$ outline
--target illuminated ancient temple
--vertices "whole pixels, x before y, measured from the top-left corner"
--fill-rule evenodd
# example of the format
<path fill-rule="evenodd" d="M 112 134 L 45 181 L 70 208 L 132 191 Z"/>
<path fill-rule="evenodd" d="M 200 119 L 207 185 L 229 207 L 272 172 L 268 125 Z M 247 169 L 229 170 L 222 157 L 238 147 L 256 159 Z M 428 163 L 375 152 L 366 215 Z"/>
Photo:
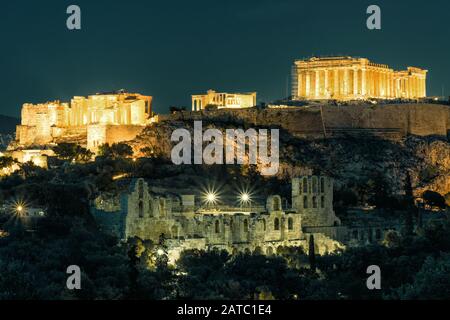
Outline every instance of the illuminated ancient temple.
<path fill-rule="evenodd" d="M 214 106 L 220 109 L 224 108 L 233 109 L 248 108 L 252 107 L 256 105 L 256 92 L 240 93 L 231 93 L 217 92 L 214 90 L 208 90 L 206 94 L 196 95 L 192 95 L 192 111 L 199 111 L 204 109 L 208 106 Z"/>
<path fill-rule="evenodd" d="M 19 145 L 24 146 L 44 144 L 55 142 L 55 139 L 67 136 L 87 135 L 87 147 L 94 150 L 102 143 L 131 139 L 147 124 L 151 115 L 151 107 L 152 97 L 134 93 L 128 93 L 121 90 L 113 92 L 100 93 L 86 97 L 78 96 L 73 97 L 70 103 L 64 103 L 56 101 L 39 104 L 33 104 L 27 103 L 22 106 L 21 117 L 21 124 L 16 127 L 16 140 Z"/>
<path fill-rule="evenodd" d="M 354 100 L 375 98 L 376 99 L 416 99 L 426 97 L 426 80 L 427 70 L 409 66 L 405 71 L 395 71 L 387 65 L 374 63 L 365 58 L 343 57 L 332 57 L 320 58 L 314 57 L 309 59 L 295 61 L 292 70 L 292 96 L 294 100 L 314 100 L 321 99 Z"/>

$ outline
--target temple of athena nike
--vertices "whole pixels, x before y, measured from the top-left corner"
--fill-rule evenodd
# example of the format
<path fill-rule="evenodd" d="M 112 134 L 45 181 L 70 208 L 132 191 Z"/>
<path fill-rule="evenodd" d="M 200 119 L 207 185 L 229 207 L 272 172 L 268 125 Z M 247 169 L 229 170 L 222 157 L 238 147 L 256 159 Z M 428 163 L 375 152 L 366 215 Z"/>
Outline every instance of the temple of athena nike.
<path fill-rule="evenodd" d="M 415 67 L 410 67 L 402 71 L 396 71 L 384 64 L 374 63 L 365 58 L 345 57 L 332 57 L 320 58 L 314 57 L 308 59 L 295 61 L 292 70 L 292 99 L 297 100 L 317 100 L 324 99 L 347 100 L 370 99 L 417 99 L 426 97 L 426 80 L 427 70 Z"/>

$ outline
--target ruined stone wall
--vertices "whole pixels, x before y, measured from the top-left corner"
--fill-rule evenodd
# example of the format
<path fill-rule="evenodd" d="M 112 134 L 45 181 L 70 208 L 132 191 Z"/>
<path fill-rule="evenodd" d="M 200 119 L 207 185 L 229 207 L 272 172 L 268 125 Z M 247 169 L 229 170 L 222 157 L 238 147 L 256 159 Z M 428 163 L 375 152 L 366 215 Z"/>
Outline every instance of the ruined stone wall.
<path fill-rule="evenodd" d="M 117 235 L 123 239 L 137 237 L 157 243 L 161 235 L 165 236 L 169 257 L 172 263 L 178 258 L 183 250 L 192 249 L 206 250 L 214 248 L 227 251 L 231 254 L 239 252 L 257 252 L 270 255 L 278 253 L 283 247 L 302 247 L 307 253 L 308 247 L 308 235 L 304 234 L 302 230 L 301 215 L 296 212 L 285 212 L 281 210 L 281 200 L 279 196 L 272 196 L 267 199 L 267 212 L 253 213 L 202 213 L 193 215 L 185 213 L 183 207 L 176 207 L 178 212 L 172 212 L 172 204 L 181 205 L 178 201 L 173 202 L 164 197 L 152 195 L 148 184 L 142 179 L 137 179 L 132 181 L 127 192 L 121 195 L 119 206 L 117 197 L 106 196 L 97 198 L 91 211 L 94 216 L 104 230 Z M 341 243 L 324 234 L 314 233 L 317 254 L 323 254 L 344 247 Z"/>
<path fill-rule="evenodd" d="M 340 225 L 340 220 L 335 215 L 333 209 L 333 181 L 331 178 L 322 176 L 305 176 L 292 179 L 292 203 L 293 209 L 300 213 L 302 217 L 302 226 L 336 226 Z"/>

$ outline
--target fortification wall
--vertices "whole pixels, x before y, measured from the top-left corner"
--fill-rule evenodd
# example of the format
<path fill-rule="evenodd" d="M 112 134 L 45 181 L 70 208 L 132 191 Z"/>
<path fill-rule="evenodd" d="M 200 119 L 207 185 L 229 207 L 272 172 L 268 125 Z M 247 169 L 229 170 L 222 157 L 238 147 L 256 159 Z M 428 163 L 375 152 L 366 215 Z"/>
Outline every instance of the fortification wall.
<path fill-rule="evenodd" d="M 335 128 L 354 128 L 377 129 L 396 129 L 402 135 L 410 134 L 422 136 L 432 135 L 447 136 L 450 126 L 450 107 L 442 105 L 422 104 L 401 104 L 397 105 L 357 106 L 327 106 L 323 107 L 323 118 L 327 130 L 331 131 Z"/>
<path fill-rule="evenodd" d="M 134 139 L 137 135 L 141 133 L 145 126 L 139 125 L 106 125 L 106 140 L 105 142 L 110 144 Z"/>
<path fill-rule="evenodd" d="M 322 106 L 259 109 L 255 108 L 243 109 L 226 109 L 192 112 L 181 112 L 169 115 L 159 115 L 159 121 L 190 121 L 199 120 L 216 122 L 221 121 L 225 122 L 230 121 L 249 124 L 255 126 L 278 126 L 289 131 L 296 136 L 308 138 L 317 138 L 324 137 L 324 131 L 329 136 L 341 133 L 363 133 L 392 138 L 399 138 L 409 134 L 424 136 L 431 135 L 448 136 L 450 129 L 450 106 L 431 104 L 393 104 L 388 105 Z"/>
<path fill-rule="evenodd" d="M 139 125 L 106 125 L 96 124 L 94 125 L 89 125 L 87 129 L 87 147 L 91 150 L 95 150 L 101 145 L 105 143 L 113 144 L 114 143 L 128 141 L 134 139 L 137 135 L 141 133 L 145 126 Z"/>

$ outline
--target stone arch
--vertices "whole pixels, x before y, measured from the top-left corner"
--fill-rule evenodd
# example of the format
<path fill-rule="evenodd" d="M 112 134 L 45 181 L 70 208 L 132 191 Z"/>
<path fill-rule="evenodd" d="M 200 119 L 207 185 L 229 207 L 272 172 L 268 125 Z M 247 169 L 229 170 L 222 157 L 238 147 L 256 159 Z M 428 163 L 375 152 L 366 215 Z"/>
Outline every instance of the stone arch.
<path fill-rule="evenodd" d="M 263 254 L 262 248 L 260 246 L 256 246 L 258 247 L 255 247 L 254 252 L 254 254 L 260 255 Z"/>
<path fill-rule="evenodd" d="M 317 177 L 313 177 L 312 180 L 312 193 L 316 194 L 317 192 L 318 194 L 318 184 Z"/>
<path fill-rule="evenodd" d="M 279 218 L 276 217 L 274 220 L 274 230 L 280 230 L 280 222 Z"/>
<path fill-rule="evenodd" d="M 218 220 L 216 220 L 215 223 L 215 233 L 217 233 L 215 234 L 220 233 L 220 225 Z"/>
<path fill-rule="evenodd" d="M 245 254 L 250 255 L 251 254 L 251 250 L 249 248 L 245 248 L 244 251 Z"/>
<path fill-rule="evenodd" d="M 165 200 L 164 198 L 160 198 L 159 201 L 160 212 L 160 216 L 163 217 L 165 216 Z"/>
<path fill-rule="evenodd" d="M 375 234 L 375 236 L 376 240 L 380 240 L 382 236 L 381 231 L 380 229 L 376 229 Z"/>
<path fill-rule="evenodd" d="M 266 250 L 266 255 L 273 255 L 273 248 L 270 246 L 268 246 Z"/>
<path fill-rule="evenodd" d="M 239 250 L 235 247 L 233 247 L 232 250 L 232 255 L 236 255 L 239 254 Z"/>
<path fill-rule="evenodd" d="M 273 201 L 273 210 L 276 211 L 281 211 L 281 200 L 279 196 L 274 196 Z"/>
<path fill-rule="evenodd" d="M 288 230 L 292 230 L 294 229 L 293 224 L 293 219 L 294 218 L 290 217 L 288 219 Z"/>
<path fill-rule="evenodd" d="M 303 193 L 306 193 L 304 194 L 308 193 L 308 182 L 306 177 L 304 178 L 303 179 L 303 186 L 302 190 L 303 188 Z"/>
<path fill-rule="evenodd" d="M 138 182 L 138 195 L 139 199 L 143 199 L 144 191 L 144 183 L 143 179 L 139 179 Z"/>
<path fill-rule="evenodd" d="M 144 212 L 143 203 L 141 199 L 138 204 L 138 210 L 139 218 L 143 218 L 144 216 Z"/>
<path fill-rule="evenodd" d="M 303 198 L 303 208 L 307 209 L 308 207 L 308 197 L 305 195 Z"/>
<path fill-rule="evenodd" d="M 153 202 L 151 198 L 150 198 L 148 202 L 148 206 L 149 216 L 152 217 L 153 217 Z"/>
<path fill-rule="evenodd" d="M 244 231 L 244 232 L 248 232 L 248 226 L 249 228 L 248 223 L 248 219 L 244 219 L 243 225 Z"/>

